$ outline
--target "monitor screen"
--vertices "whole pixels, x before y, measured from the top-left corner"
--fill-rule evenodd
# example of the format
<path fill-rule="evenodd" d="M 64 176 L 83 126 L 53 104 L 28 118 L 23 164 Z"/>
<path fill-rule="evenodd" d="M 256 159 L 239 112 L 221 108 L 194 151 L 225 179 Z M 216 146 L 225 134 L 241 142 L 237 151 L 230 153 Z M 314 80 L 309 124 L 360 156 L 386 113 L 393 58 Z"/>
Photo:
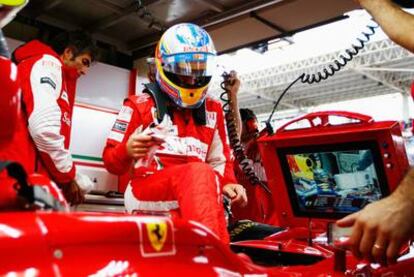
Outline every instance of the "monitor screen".
<path fill-rule="evenodd" d="M 360 210 L 366 205 L 383 197 L 388 194 L 388 188 L 380 155 L 376 142 L 362 142 L 330 145 L 284 148 L 277 150 L 281 162 L 283 173 L 293 210 L 296 216 L 337 218 Z"/>

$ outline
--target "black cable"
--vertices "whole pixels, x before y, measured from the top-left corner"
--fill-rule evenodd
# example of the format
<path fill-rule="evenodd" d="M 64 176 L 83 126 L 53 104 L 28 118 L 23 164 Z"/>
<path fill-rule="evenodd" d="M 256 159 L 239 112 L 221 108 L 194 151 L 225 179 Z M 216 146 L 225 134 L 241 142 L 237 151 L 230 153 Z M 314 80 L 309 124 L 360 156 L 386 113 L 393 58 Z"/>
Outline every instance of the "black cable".
<path fill-rule="evenodd" d="M 352 44 L 350 48 L 345 50 L 346 54 L 342 54 L 335 60 L 333 62 L 316 73 L 310 74 L 303 73 L 291 83 L 289 85 L 278 98 L 266 123 L 266 127 L 268 131 L 268 134 L 273 134 L 274 131 L 271 125 L 271 120 L 280 102 L 285 95 L 289 90 L 296 82 L 300 80 L 303 84 L 311 84 L 318 83 L 329 78 L 334 75 L 345 67 L 365 46 L 369 42 L 371 38 L 375 33 L 375 29 L 379 27 L 377 24 L 376 26 L 366 25 L 370 32 L 362 32 L 363 38 L 357 38 L 358 44 Z"/>
<path fill-rule="evenodd" d="M 269 134 L 273 134 L 273 128 L 270 123 L 271 118 L 272 118 L 274 113 L 280 102 L 284 96 L 293 85 L 298 81 L 303 79 L 305 74 L 304 73 L 301 75 L 290 84 L 283 92 L 279 97 L 276 102 L 273 108 L 268 120 L 264 123 L 266 123 L 266 127 L 269 133 Z"/>
<path fill-rule="evenodd" d="M 249 162 L 249 158 L 246 156 L 244 148 L 239 139 L 237 131 L 236 123 L 236 119 L 232 112 L 231 105 L 231 101 L 228 96 L 229 94 L 227 87 L 230 81 L 230 76 L 228 73 L 224 72 L 222 76 L 224 80 L 220 85 L 224 92 L 220 95 L 220 99 L 224 102 L 223 109 L 226 115 L 228 135 L 231 147 L 232 147 L 234 155 L 236 159 L 240 165 L 242 170 L 245 174 L 249 180 L 252 185 L 258 185 L 262 187 L 265 191 L 271 194 L 271 192 L 267 185 L 257 177 L 257 176 Z"/>

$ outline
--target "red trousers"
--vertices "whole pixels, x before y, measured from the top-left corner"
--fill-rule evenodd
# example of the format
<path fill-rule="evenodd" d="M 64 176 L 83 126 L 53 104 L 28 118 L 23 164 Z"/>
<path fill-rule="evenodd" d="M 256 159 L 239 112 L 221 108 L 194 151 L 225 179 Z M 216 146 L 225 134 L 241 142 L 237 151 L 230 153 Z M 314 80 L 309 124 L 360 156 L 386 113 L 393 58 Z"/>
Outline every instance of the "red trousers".
<path fill-rule="evenodd" d="M 169 167 L 150 175 L 134 178 L 125 193 L 125 207 L 129 212 L 138 211 L 166 211 L 173 210 L 178 208 L 182 218 L 199 222 L 214 232 L 225 243 L 229 243 L 229 236 L 227 231 L 222 198 L 221 186 L 218 178 L 212 167 L 205 163 L 199 162 L 193 162 Z"/>

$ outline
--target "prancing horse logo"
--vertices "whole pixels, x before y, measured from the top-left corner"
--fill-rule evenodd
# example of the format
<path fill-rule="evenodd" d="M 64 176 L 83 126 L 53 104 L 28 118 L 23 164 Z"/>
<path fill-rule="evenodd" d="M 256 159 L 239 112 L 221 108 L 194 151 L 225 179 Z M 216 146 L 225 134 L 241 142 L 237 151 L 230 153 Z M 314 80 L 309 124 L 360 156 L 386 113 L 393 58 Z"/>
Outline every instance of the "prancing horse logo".
<path fill-rule="evenodd" d="M 149 239 L 153 248 L 157 251 L 161 251 L 163 247 L 167 237 L 167 223 L 165 222 L 158 222 L 156 223 L 147 223 L 146 226 Z"/>

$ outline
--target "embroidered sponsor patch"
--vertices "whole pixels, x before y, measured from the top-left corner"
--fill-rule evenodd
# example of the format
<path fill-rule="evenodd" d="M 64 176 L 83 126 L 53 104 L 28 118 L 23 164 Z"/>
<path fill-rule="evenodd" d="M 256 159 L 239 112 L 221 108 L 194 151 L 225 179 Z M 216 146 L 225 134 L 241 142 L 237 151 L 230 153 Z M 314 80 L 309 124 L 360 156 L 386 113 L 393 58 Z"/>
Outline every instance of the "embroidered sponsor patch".
<path fill-rule="evenodd" d="M 125 121 L 126 122 L 130 122 L 132 116 L 133 110 L 133 109 L 127 106 L 123 106 L 120 111 L 118 115 L 117 120 Z"/>
<path fill-rule="evenodd" d="M 143 103 L 148 101 L 148 99 L 152 96 L 148 95 L 150 94 L 144 93 L 140 95 L 139 95 L 136 100 L 137 105 L 138 104 Z"/>
<path fill-rule="evenodd" d="M 44 57 L 46 58 L 42 59 L 42 66 L 55 70 L 60 70 L 61 68 L 61 66 L 54 57 L 50 56 L 47 57 L 47 59 L 45 55 Z M 50 60 L 50 59 L 54 59 L 55 60 Z"/>
<path fill-rule="evenodd" d="M 125 133 L 127 129 L 128 125 L 128 123 L 119 121 L 117 121 L 119 120 L 115 121 L 114 126 L 113 124 L 112 130 L 117 131 L 123 133 Z"/>
<path fill-rule="evenodd" d="M 111 131 L 108 137 L 108 139 L 110 139 L 118 142 L 122 142 L 124 137 L 124 134 L 118 132 L 112 131 Z"/>
<path fill-rule="evenodd" d="M 40 82 L 42 84 L 48 84 L 54 89 L 56 89 L 56 83 L 49 77 L 41 77 Z"/>
<path fill-rule="evenodd" d="M 206 116 L 206 126 L 210 128 L 213 128 L 214 129 L 216 125 L 217 119 L 217 113 L 215 112 L 211 112 L 207 111 Z"/>
<path fill-rule="evenodd" d="M 71 126 L 71 118 L 68 112 L 64 112 L 62 116 L 62 122 L 66 123 L 68 126 Z"/>
<path fill-rule="evenodd" d="M 174 236 L 174 230 L 173 225 L 171 220 L 167 219 L 157 219 L 152 219 L 147 222 L 143 222 L 139 223 L 141 239 L 141 253 L 143 257 L 166 256 L 175 255 L 176 252 Z"/>

